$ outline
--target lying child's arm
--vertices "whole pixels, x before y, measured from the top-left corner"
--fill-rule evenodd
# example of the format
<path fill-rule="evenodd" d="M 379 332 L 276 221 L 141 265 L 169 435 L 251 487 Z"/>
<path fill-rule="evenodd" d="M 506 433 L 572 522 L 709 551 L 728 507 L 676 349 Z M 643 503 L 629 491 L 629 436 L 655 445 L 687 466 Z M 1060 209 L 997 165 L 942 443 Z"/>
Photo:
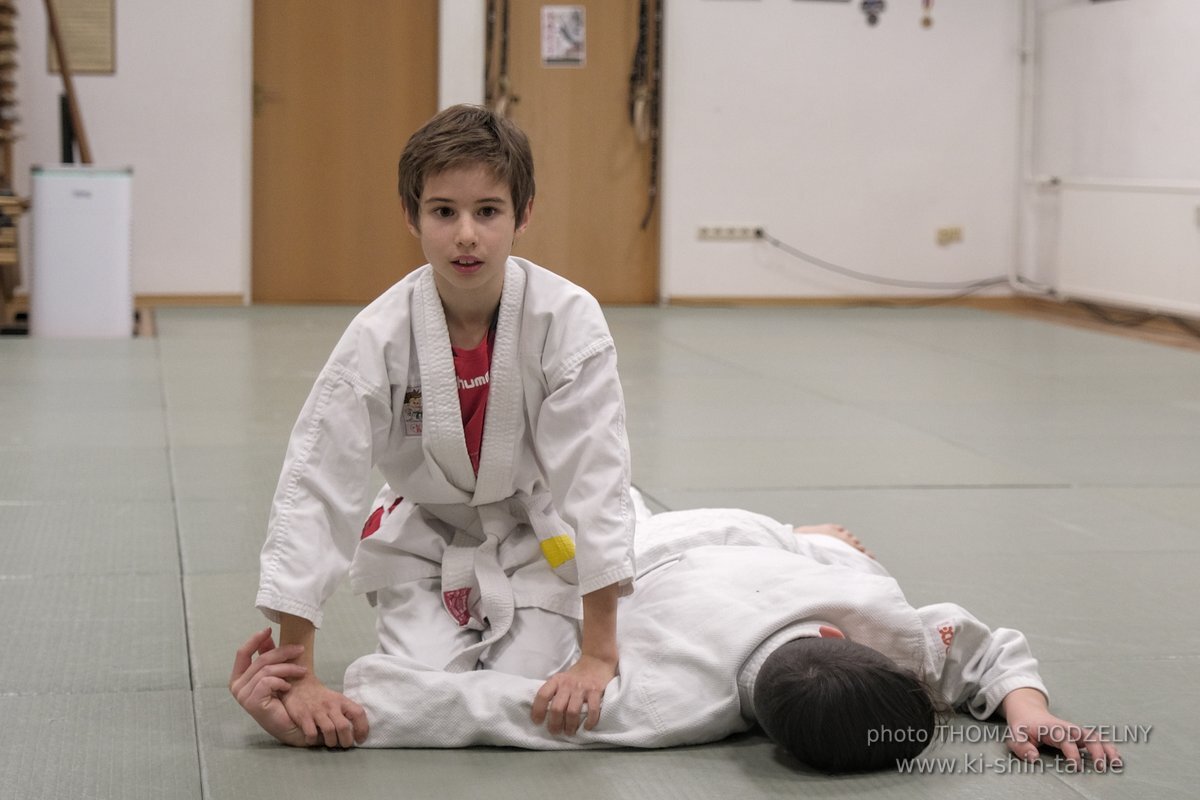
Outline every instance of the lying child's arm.
<path fill-rule="evenodd" d="M 282 702 L 291 718 L 300 729 L 308 746 L 323 744 L 330 747 L 351 747 L 365 738 L 367 729 L 365 712 L 341 693 L 328 688 L 317 678 L 314 666 L 316 629 L 312 622 L 304 618 L 281 613 L 280 642 L 283 647 L 300 647 L 295 663 L 304 668 L 304 673 L 292 680 L 290 690 L 281 695 Z"/>
<path fill-rule="evenodd" d="M 300 747 L 322 744 L 332 747 L 350 747 L 364 742 L 368 733 L 367 716 L 361 707 L 341 694 L 329 689 L 317 680 L 312 670 L 311 630 L 307 638 L 309 645 L 287 641 L 287 637 L 293 639 L 304 637 L 304 627 L 285 615 L 283 623 L 286 632 L 290 622 L 293 630 L 280 636 L 284 643 L 276 648 L 269 628 L 254 634 L 237 652 L 229 684 L 230 691 L 240 704 L 263 729 L 284 744 Z"/>
<path fill-rule="evenodd" d="M 992 629 L 960 607 L 950 603 L 921 607 L 918 612 L 934 645 L 929 678 L 944 700 L 954 707 L 964 706 L 977 719 L 986 719 L 998 711 L 1006 720 L 1011 733 L 1007 746 L 1017 756 L 1030 761 L 1038 758 L 1038 744 L 1055 746 L 1078 768 L 1081 764 L 1080 744 L 1093 760 L 1098 771 L 1120 763 L 1118 751 L 1094 731 L 1059 718 L 1049 711 L 1048 694 L 1025 636 L 1016 630 L 1003 628 Z"/>
<path fill-rule="evenodd" d="M 276 647 L 269 627 L 250 637 L 237 652 L 229 683 L 231 693 L 239 703 L 262 728 L 282 743 L 297 747 L 307 746 L 305 734 L 293 720 L 285 708 L 282 699 L 292 688 L 291 681 L 307 676 L 308 670 L 296 662 L 303 652 L 300 645 L 287 645 Z"/>

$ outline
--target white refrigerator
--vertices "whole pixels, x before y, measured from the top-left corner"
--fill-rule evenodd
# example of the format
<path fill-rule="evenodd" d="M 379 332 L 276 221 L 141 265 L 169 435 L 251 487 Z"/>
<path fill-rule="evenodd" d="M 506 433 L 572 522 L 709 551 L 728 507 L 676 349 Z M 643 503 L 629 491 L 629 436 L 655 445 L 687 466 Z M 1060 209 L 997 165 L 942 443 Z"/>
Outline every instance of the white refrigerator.
<path fill-rule="evenodd" d="M 132 169 L 66 165 L 49 167 L 34 166 L 32 173 L 30 305 L 30 329 L 32 336 L 53 337 L 125 338 L 133 335 L 134 326 L 131 272 L 131 191 Z"/>

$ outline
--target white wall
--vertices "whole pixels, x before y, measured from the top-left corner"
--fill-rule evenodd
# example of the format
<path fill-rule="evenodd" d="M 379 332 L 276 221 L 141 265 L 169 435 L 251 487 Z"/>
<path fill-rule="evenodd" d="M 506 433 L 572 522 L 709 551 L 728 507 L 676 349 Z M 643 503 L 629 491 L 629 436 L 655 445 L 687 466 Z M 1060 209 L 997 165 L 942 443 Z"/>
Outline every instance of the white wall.
<path fill-rule="evenodd" d="M 486 41 L 486 8 L 484 0 L 439 0 L 439 95 L 438 108 L 443 109 L 459 103 L 483 104 L 485 91 L 484 80 Z"/>
<path fill-rule="evenodd" d="M 76 76 L 75 83 L 96 164 L 133 166 L 133 281 L 135 294 L 247 294 L 250 251 L 250 180 L 252 51 L 252 4 L 246 0 L 120 0 L 116 4 L 116 73 L 108 76 Z M 30 165 L 59 163 L 58 101 L 62 79 L 46 71 L 46 20 L 43 0 L 18 0 L 17 34 L 19 43 L 17 81 L 21 139 L 15 150 L 14 180 L 19 194 L 28 194 Z"/>
<path fill-rule="evenodd" d="M 1036 87 L 1031 176 L 1036 182 L 1053 176 L 1060 185 L 1031 189 L 1029 245 L 1035 254 L 1029 268 L 1065 295 L 1158 310 L 1200 315 L 1200 103 L 1200 64 L 1195 57 L 1200 36 L 1200 4 L 1193 0 L 1125 0 L 1096 4 L 1079 0 L 1040 0 L 1036 24 Z"/>
<path fill-rule="evenodd" d="M 959 0 L 934 4 L 934 28 L 920 28 L 921 0 L 891 0 L 877 28 L 868 28 L 857 4 L 775 0 L 667 0 L 666 17 L 662 216 L 663 294 L 670 296 L 803 296 L 908 293 L 821 272 L 761 243 L 701 243 L 694 234 L 701 224 L 762 224 L 774 235 L 813 254 L 851 268 L 907 279 L 958 281 L 1006 273 L 1024 252 L 1031 271 L 1047 271 L 1059 209 L 1045 198 L 1032 210 L 1029 248 L 1019 252 L 1016 230 L 1020 140 L 1020 8 L 1018 0 Z M 252 3 L 247 0 L 121 0 L 117 4 L 117 74 L 77 77 L 87 128 L 98 162 L 134 166 L 134 284 L 137 294 L 247 294 L 249 270 Z M 1168 109 L 1147 132 L 1102 139 L 1109 149 L 1075 146 L 1080 135 L 1099 143 L 1105 132 L 1041 105 L 1028 170 L 1179 179 L 1197 178 L 1195 102 Z M 46 74 L 44 7 L 41 0 L 18 0 L 20 133 L 16 154 L 17 190 L 27 193 L 29 165 L 57 162 L 59 78 Z M 443 55 L 456 46 L 471 58 L 442 58 L 441 105 L 480 99 L 482 0 L 442 0 Z M 1194 97 L 1197 80 L 1184 55 L 1185 63 L 1160 65 L 1159 79 L 1131 73 L 1109 77 L 1124 87 L 1119 101 L 1139 110 L 1148 98 Z M 1025 0 L 1036 8 L 1032 28 L 1065 13 L 1139 13 L 1168 2 L 1195 23 L 1200 3 L 1193 0 L 1121 0 L 1098 5 L 1082 0 Z M 936 227 L 962 225 L 966 240 L 949 248 L 935 245 Z"/>
<path fill-rule="evenodd" d="M 1036 174 L 1081 178 L 1179 181 L 1200 182 L 1200 63 L 1196 57 L 1200 43 L 1200 3 L 1195 0 L 1143 0 L 1095 4 L 1078 1 L 1045 8 L 1038 21 L 1038 82 Z"/>
<path fill-rule="evenodd" d="M 775 236 L 807 252 L 850 268 L 903 279 L 958 281 L 1006 274 L 1014 258 L 1020 76 L 1020 3 L 968 0 L 933 5 L 934 27 L 920 27 L 921 0 L 891 0 L 877 27 L 868 27 L 857 4 L 763 0 L 670 0 L 667 5 L 666 90 L 664 101 L 663 244 L 662 292 L 666 296 L 809 296 L 911 293 L 824 273 L 762 243 L 717 243 L 697 241 L 696 227 L 714 224 L 762 224 Z M 962 226 L 964 242 L 946 247 L 937 246 L 934 232 L 941 226 Z"/>

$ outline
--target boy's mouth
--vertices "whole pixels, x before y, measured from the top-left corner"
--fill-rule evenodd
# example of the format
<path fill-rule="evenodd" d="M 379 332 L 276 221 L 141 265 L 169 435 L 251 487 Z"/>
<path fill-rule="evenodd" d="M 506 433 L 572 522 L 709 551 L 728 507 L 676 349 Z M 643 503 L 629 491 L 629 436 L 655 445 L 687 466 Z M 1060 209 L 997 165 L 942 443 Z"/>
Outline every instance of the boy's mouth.
<path fill-rule="evenodd" d="M 470 256 L 461 256 L 451 260 L 451 263 L 458 272 L 463 273 L 472 273 L 477 271 L 483 266 L 484 262 L 480 259 Z"/>

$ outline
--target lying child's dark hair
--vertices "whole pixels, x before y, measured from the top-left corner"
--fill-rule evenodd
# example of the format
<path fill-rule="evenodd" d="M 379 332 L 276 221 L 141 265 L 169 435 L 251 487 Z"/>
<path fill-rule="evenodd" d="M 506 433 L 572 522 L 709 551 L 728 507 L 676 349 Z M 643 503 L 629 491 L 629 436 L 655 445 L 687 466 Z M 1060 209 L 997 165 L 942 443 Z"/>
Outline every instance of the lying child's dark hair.
<path fill-rule="evenodd" d="M 801 638 L 782 645 L 766 659 L 756 678 L 753 701 L 759 724 L 775 743 L 809 767 L 831 773 L 893 769 L 899 760 L 915 757 L 933 740 L 942 712 L 925 683 L 875 650 L 842 638 Z"/>

